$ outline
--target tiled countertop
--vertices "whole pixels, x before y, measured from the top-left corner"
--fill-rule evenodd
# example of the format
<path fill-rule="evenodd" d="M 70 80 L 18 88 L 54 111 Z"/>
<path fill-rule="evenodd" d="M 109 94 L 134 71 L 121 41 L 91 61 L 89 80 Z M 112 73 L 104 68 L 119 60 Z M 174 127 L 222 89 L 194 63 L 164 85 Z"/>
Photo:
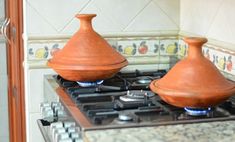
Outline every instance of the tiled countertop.
<path fill-rule="evenodd" d="M 224 121 L 220 122 L 199 123 L 179 125 L 173 125 L 153 127 L 130 128 L 120 129 L 105 130 L 95 131 L 89 131 L 85 133 L 85 138 L 87 142 L 231 142 L 235 141 L 235 121 Z"/>

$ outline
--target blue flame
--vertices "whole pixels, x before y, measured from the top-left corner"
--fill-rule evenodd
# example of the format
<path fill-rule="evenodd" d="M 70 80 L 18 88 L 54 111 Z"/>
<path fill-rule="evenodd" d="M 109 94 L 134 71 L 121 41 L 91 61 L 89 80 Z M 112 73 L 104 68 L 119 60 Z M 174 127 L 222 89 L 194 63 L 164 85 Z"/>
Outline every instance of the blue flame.
<path fill-rule="evenodd" d="M 76 82 L 82 87 L 84 87 L 95 86 L 103 83 L 104 80 L 97 80 L 99 81 L 91 82 Z"/>
<path fill-rule="evenodd" d="M 207 115 L 211 110 L 211 108 L 199 109 L 201 108 L 185 108 L 187 107 L 184 108 L 188 114 L 194 116 Z"/>

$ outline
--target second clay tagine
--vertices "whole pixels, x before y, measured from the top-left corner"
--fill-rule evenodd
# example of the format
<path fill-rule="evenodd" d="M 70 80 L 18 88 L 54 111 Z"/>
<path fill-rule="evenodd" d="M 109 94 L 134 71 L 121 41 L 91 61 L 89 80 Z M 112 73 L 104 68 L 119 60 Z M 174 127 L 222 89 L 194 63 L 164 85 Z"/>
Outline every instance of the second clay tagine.
<path fill-rule="evenodd" d="M 93 29 L 91 21 L 93 20 L 91 19 L 97 15 L 93 14 L 79 14 L 76 16 L 80 21 L 80 29 L 72 37 L 67 43 L 62 50 L 60 50 L 54 53 L 53 58 L 48 61 L 48 66 L 52 68 L 61 76 L 65 79 L 73 81 L 78 81 L 82 82 L 102 80 L 111 77 L 116 74 L 119 70 L 128 64 L 127 60 L 113 48 L 97 33 Z"/>
<path fill-rule="evenodd" d="M 193 37 L 187 37 L 183 39 L 189 45 L 188 56 L 177 63 L 164 77 L 159 80 L 154 80 L 150 85 L 151 90 L 156 93 L 166 102 L 170 104 L 178 107 L 197 108 L 205 108 L 214 106 L 226 100 L 235 93 L 235 84 L 232 82 L 227 80 L 220 72 L 212 62 L 203 56 L 202 51 L 202 45 L 207 42 L 207 38 Z"/>

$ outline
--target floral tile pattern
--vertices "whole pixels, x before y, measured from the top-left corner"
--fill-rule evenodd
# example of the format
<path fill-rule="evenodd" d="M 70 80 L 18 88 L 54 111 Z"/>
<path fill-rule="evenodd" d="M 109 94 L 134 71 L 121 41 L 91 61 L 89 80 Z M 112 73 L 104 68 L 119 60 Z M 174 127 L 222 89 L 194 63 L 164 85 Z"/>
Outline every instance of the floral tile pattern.
<path fill-rule="evenodd" d="M 160 39 L 159 45 L 160 49 L 160 55 L 176 55 L 178 52 L 178 39 L 171 39 L 167 38 L 169 39 Z"/>
<path fill-rule="evenodd" d="M 188 50 L 188 46 L 183 40 L 179 40 L 178 45 L 178 56 L 180 59 L 183 58 L 187 55 Z"/>
<path fill-rule="evenodd" d="M 218 69 L 224 72 L 235 75 L 235 67 L 233 66 L 235 66 L 234 62 L 235 64 L 235 56 L 231 54 L 219 51 L 220 50 L 213 49 L 205 46 L 203 49 L 203 53 L 205 57 L 209 59 Z"/>
<path fill-rule="evenodd" d="M 151 57 L 158 58 L 159 68 L 169 69 L 173 65 L 172 60 L 175 64 L 176 60 L 168 59 L 165 57 L 178 57 L 179 60 L 187 56 L 188 46 L 183 40 L 179 39 L 179 40 L 175 37 L 161 38 L 163 37 L 152 37 L 150 38 L 110 38 L 106 39 L 110 45 L 120 53 L 127 57 Z M 208 46 L 206 43 L 203 48 L 203 53 L 205 57 L 209 59 L 213 63 L 214 63 L 217 68 L 224 73 L 235 75 L 235 54 L 232 52 L 220 50 L 222 48 Z M 55 40 L 53 41 L 36 41 L 28 43 L 28 51 L 27 58 L 29 61 L 33 61 L 46 60 L 51 58 L 54 52 L 59 50 L 59 49 L 63 48 L 67 41 L 59 41 Z"/>
<path fill-rule="evenodd" d="M 142 39 L 144 40 L 122 40 L 118 41 L 118 43 L 116 47 L 117 51 L 119 51 L 121 53 L 125 56 L 138 56 L 155 55 L 159 55 L 160 48 L 159 45 L 159 40 L 146 40 Z"/>
<path fill-rule="evenodd" d="M 65 43 L 61 42 L 56 43 L 52 42 L 47 42 L 49 43 L 29 43 L 28 48 L 28 60 L 46 60 L 52 57 L 53 53 L 58 50 L 62 48 L 63 48 L 63 47 Z"/>

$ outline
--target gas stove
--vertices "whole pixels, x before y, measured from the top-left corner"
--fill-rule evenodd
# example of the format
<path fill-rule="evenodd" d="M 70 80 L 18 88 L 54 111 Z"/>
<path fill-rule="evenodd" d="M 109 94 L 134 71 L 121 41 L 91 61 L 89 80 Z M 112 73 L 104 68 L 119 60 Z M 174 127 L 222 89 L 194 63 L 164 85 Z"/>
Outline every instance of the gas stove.
<path fill-rule="evenodd" d="M 80 131 L 84 131 L 102 129 L 109 129 L 122 128 L 137 127 L 152 126 L 165 125 L 189 123 L 220 121 L 231 120 L 235 119 L 235 97 L 232 97 L 228 100 L 217 106 L 209 108 L 179 108 L 168 104 L 161 100 L 161 98 L 150 90 L 149 85 L 152 80 L 159 79 L 166 74 L 166 70 L 160 70 L 148 72 L 143 72 L 136 70 L 135 72 L 129 73 L 119 73 L 110 79 L 93 82 L 80 82 L 68 81 L 57 75 L 52 77 L 58 86 L 56 91 L 63 109 L 66 113 L 65 117 L 58 118 L 59 115 L 53 115 L 53 119 L 49 120 L 44 120 L 49 125 L 53 122 L 63 120 L 67 117 L 74 120 L 79 128 Z"/>

